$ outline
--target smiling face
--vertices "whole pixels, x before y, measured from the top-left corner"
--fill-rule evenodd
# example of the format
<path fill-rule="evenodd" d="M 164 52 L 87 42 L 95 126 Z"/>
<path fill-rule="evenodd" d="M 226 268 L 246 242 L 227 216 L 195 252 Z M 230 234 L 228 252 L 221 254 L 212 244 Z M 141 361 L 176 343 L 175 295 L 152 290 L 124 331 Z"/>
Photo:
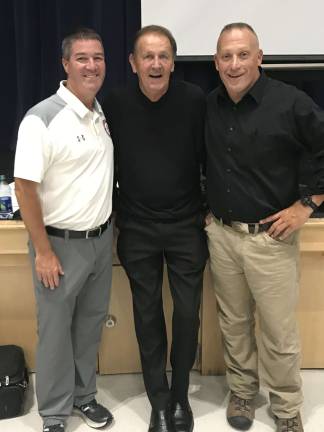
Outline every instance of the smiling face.
<path fill-rule="evenodd" d="M 139 85 L 142 91 L 150 100 L 154 102 L 160 99 L 166 92 L 169 86 L 170 75 L 174 68 L 174 58 L 172 48 L 169 39 L 165 36 L 158 33 L 149 33 L 143 35 L 138 39 L 134 53 L 130 55 L 129 59 L 133 72 L 138 75 Z"/>
<path fill-rule="evenodd" d="M 62 60 L 63 66 L 67 75 L 67 82 L 66 87 L 74 94 L 90 109 L 92 108 L 94 98 L 101 87 L 105 76 L 105 66 L 104 51 L 100 41 L 93 39 L 85 40 L 81 39 L 75 41 L 72 43 L 70 56 L 68 59 L 63 58 Z"/>
<path fill-rule="evenodd" d="M 214 57 L 216 68 L 225 87 L 230 97 L 235 103 L 239 102 L 259 78 L 260 74 L 258 67 L 261 65 L 263 53 L 259 48 L 257 37 L 247 28 L 240 29 L 236 28 L 231 30 L 225 31 L 220 35 L 217 46 L 217 52 Z"/>

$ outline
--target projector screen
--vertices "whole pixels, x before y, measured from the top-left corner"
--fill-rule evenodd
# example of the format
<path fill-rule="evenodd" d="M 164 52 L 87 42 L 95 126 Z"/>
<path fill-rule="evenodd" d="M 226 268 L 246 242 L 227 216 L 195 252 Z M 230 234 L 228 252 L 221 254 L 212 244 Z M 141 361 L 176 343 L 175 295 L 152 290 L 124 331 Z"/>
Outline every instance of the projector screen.
<path fill-rule="evenodd" d="M 179 56 L 209 56 L 215 53 L 216 41 L 222 27 L 231 22 L 242 21 L 252 25 L 259 37 L 261 47 L 267 56 L 324 56 L 324 0 L 173 0 L 141 0 L 142 12 L 142 25 L 157 24 L 167 27 L 173 34 L 177 42 Z"/>

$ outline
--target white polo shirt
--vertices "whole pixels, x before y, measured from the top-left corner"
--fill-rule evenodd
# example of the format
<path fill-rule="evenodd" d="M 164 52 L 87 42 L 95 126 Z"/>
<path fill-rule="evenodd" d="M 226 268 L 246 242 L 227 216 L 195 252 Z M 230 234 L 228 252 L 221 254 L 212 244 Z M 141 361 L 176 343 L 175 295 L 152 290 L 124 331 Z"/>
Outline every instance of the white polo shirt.
<path fill-rule="evenodd" d="M 113 173 L 113 146 L 106 120 L 99 103 L 95 100 L 93 112 L 91 111 L 61 82 L 57 93 L 33 107 L 27 112 L 19 128 L 14 171 L 14 176 L 39 183 L 38 191 L 43 214 L 44 224 L 64 229 L 83 230 L 95 227 L 105 222 L 111 214 L 112 208 Z"/>

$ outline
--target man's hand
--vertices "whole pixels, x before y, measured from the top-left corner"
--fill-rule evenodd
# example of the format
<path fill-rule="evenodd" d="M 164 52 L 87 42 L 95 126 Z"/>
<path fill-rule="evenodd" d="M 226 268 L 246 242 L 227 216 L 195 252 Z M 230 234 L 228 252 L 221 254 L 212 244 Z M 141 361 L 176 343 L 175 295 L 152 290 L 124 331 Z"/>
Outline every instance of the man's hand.
<path fill-rule="evenodd" d="M 54 289 L 59 286 L 59 277 L 64 274 L 61 264 L 53 251 L 44 225 L 42 212 L 37 190 L 38 186 L 38 183 L 20 178 L 15 178 L 15 190 L 21 213 L 25 224 L 30 235 L 36 256 L 35 259 L 35 269 L 38 280 L 41 281 L 46 288 Z"/>
<path fill-rule="evenodd" d="M 260 224 L 269 222 L 273 222 L 271 226 L 267 232 L 267 234 L 274 238 L 278 238 L 281 240 L 283 240 L 289 236 L 293 232 L 301 227 L 306 222 L 313 211 L 310 207 L 303 206 L 299 200 L 294 203 L 294 204 L 287 208 L 262 220 L 260 220 Z"/>
<path fill-rule="evenodd" d="M 209 212 L 205 217 L 205 226 L 211 225 L 209 224 L 211 223 L 213 218 L 212 213 Z"/>
<path fill-rule="evenodd" d="M 62 267 L 57 257 L 52 250 L 51 250 L 43 254 L 36 254 L 35 261 L 35 268 L 38 280 L 41 281 L 46 288 L 54 289 L 59 286 L 59 277 L 64 274 Z"/>

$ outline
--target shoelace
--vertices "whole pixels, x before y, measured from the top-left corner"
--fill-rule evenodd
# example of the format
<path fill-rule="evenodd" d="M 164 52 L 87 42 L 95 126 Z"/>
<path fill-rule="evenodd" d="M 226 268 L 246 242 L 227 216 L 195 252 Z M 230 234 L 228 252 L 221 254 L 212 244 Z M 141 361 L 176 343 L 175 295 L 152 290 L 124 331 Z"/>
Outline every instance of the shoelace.
<path fill-rule="evenodd" d="M 240 411 L 245 411 L 249 413 L 250 413 L 251 409 L 250 401 L 245 399 L 237 398 L 239 397 L 234 396 L 234 398 L 235 408 Z"/>
<path fill-rule="evenodd" d="M 280 432 L 298 432 L 299 423 L 297 417 L 296 417 L 289 419 L 285 420 L 281 420 L 282 424 L 282 426 L 285 428 L 280 430 L 282 431 Z"/>
<path fill-rule="evenodd" d="M 91 408 L 95 408 L 97 404 L 95 401 L 91 401 L 90 403 L 83 405 L 80 407 L 81 411 L 85 412 L 89 410 Z"/>
<path fill-rule="evenodd" d="M 43 430 L 43 432 L 49 432 L 50 428 L 48 427 L 44 427 Z M 65 427 L 64 426 L 63 424 L 57 424 L 59 425 L 54 425 L 61 428 Z"/>

